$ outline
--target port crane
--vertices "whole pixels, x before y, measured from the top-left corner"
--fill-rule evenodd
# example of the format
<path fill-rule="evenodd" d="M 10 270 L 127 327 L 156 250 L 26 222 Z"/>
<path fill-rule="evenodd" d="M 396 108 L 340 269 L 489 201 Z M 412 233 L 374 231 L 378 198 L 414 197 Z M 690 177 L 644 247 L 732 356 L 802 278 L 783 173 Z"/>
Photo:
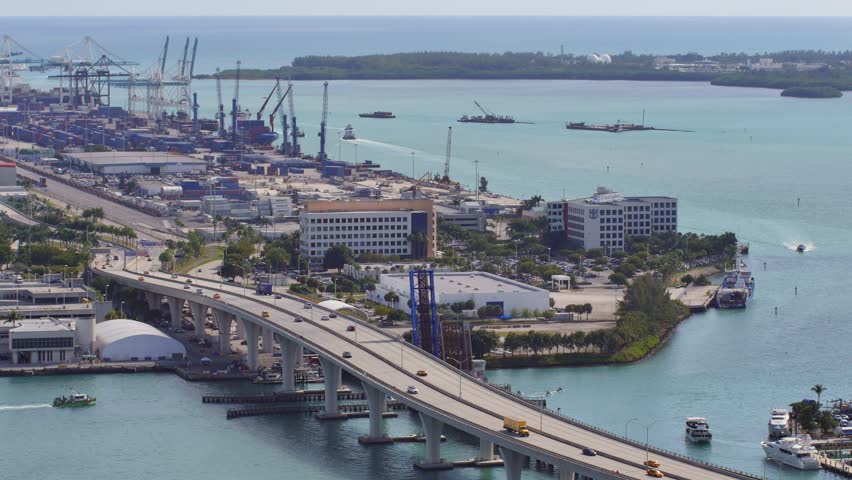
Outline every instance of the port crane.
<path fill-rule="evenodd" d="M 298 130 L 294 107 L 294 91 L 292 82 L 288 82 L 289 86 L 288 89 L 290 93 L 288 100 L 289 104 L 289 111 L 291 120 L 292 151 L 289 153 L 293 156 L 299 156 L 300 152 L 300 148 L 298 144 Z"/>
<path fill-rule="evenodd" d="M 256 115 L 256 120 L 261 120 L 263 112 L 275 92 L 278 88 L 279 80 L 276 79 L 276 83 L 275 84 L 258 111 Z"/>
<path fill-rule="evenodd" d="M 237 59 L 236 66 L 236 70 L 235 85 L 234 96 L 232 100 L 232 109 L 231 113 L 232 119 L 232 139 L 236 144 L 238 135 L 237 118 L 240 110 L 239 107 L 239 94 L 240 72 L 241 61 Z"/>
<path fill-rule="evenodd" d="M 217 116 L 219 128 L 218 133 L 219 137 L 225 137 L 225 124 L 224 105 L 222 99 L 222 94 L 220 72 L 220 70 L 217 66 L 215 76 L 216 80 L 217 102 L 218 107 Z"/>
<path fill-rule="evenodd" d="M 451 125 L 448 129 L 445 158 L 444 173 L 442 181 L 446 182 L 450 182 L 449 172 L 450 174 L 450 162 L 451 158 L 452 138 L 452 128 Z"/>
<path fill-rule="evenodd" d="M 323 85 L 323 97 L 322 116 L 319 135 L 320 139 L 320 147 L 319 158 L 321 161 L 326 159 L 327 157 L 325 150 L 326 138 L 326 128 L 328 108 L 328 82 L 326 81 Z"/>
<path fill-rule="evenodd" d="M 490 116 L 492 117 L 496 116 L 496 115 L 486 109 L 477 102 L 479 101 L 474 100 L 475 105 L 486 117 Z"/>
<path fill-rule="evenodd" d="M 277 81 L 276 86 L 276 90 L 278 97 L 278 101 L 275 107 L 269 117 L 270 130 L 274 131 L 274 118 L 283 103 L 284 98 L 288 96 L 292 87 L 288 87 L 288 88 L 282 96 L 280 86 L 280 81 Z M 286 116 L 282 111 L 283 139 L 286 144 L 287 141 L 287 131 Z"/>

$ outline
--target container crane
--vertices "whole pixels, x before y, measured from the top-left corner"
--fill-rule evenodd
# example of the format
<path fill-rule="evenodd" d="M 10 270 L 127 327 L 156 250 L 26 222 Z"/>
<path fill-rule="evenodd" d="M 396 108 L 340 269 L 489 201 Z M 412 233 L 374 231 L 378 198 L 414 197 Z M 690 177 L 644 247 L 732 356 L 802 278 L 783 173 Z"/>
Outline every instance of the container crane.
<path fill-rule="evenodd" d="M 240 109 L 239 104 L 239 94 L 240 72 L 241 61 L 237 59 L 236 66 L 236 70 L 235 87 L 234 96 L 232 100 L 232 109 L 231 113 L 232 119 L 232 139 L 236 144 L 238 135 L 237 120 Z"/>
<path fill-rule="evenodd" d="M 290 144 L 288 136 L 288 131 L 287 116 L 284 109 L 281 110 L 282 134 L 282 142 L 279 150 L 286 155 L 288 155 L 290 151 Z M 278 101 L 275 109 L 270 117 L 270 127 L 272 128 L 275 113 L 280 109 L 284 99 L 290 92 L 292 85 L 289 85 L 287 90 L 284 95 L 281 94 L 280 81 L 276 90 Z"/>
<path fill-rule="evenodd" d="M 276 83 L 273 88 L 269 93 L 256 115 L 256 120 L 261 120 L 262 114 L 271 98 L 278 88 L 279 82 L 276 78 Z"/>
<path fill-rule="evenodd" d="M 219 137 L 225 137 L 225 122 L 224 107 L 222 99 L 222 94 L 220 74 L 220 70 L 217 66 L 215 75 L 216 81 L 216 86 L 218 106 L 218 112 L 217 114 L 219 127 L 218 132 Z"/>
<path fill-rule="evenodd" d="M 298 130 L 294 107 L 294 91 L 292 82 L 288 82 L 289 84 L 288 89 L 290 93 L 288 101 L 289 103 L 289 111 L 291 119 L 291 129 L 292 147 L 291 156 L 299 156 L 300 152 L 300 148 L 298 144 Z"/>
<path fill-rule="evenodd" d="M 234 97 L 233 97 L 236 101 L 239 107 L 239 99 L 240 79 L 241 61 L 237 59 L 236 66 L 235 86 Z"/>
<path fill-rule="evenodd" d="M 319 135 L 320 139 L 320 147 L 319 158 L 321 161 L 326 159 L 327 157 L 325 150 L 326 138 L 326 128 L 328 108 L 328 82 L 326 81 L 323 85 L 323 97 L 322 116 Z"/>
<path fill-rule="evenodd" d="M 276 86 L 276 91 L 278 95 L 278 101 L 275 107 L 269 117 L 270 129 L 274 132 L 274 118 L 283 103 L 284 98 L 288 96 L 290 92 L 290 86 L 287 90 L 282 96 L 280 88 L 280 81 Z M 286 116 L 282 111 L 283 138 L 283 142 L 286 143 L 288 139 L 287 138 L 287 131 Z"/>
<path fill-rule="evenodd" d="M 451 147 L 452 149 L 452 127 L 448 127 L 448 132 L 447 136 L 446 149 L 444 170 L 444 174 L 442 179 L 445 183 L 450 181 L 449 172 L 450 174 Z"/>

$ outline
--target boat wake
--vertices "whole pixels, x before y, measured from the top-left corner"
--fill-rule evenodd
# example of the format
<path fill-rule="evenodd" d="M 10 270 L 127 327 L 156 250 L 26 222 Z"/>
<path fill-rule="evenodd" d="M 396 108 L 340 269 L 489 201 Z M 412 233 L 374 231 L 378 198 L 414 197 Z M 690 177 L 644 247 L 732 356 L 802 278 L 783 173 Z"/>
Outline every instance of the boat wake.
<path fill-rule="evenodd" d="M 10 411 L 23 410 L 43 408 L 48 408 L 52 406 L 51 404 L 32 404 L 28 405 L 0 405 L 0 412 L 5 411 Z"/>
<path fill-rule="evenodd" d="M 793 241 L 789 242 L 783 242 L 783 246 L 788 249 L 795 252 L 800 244 L 805 246 L 807 252 L 813 251 L 817 248 L 814 243 L 808 242 L 800 242 Z"/>
<path fill-rule="evenodd" d="M 379 147 L 395 151 L 402 153 L 406 153 L 415 152 L 415 154 L 420 154 L 424 153 L 412 148 L 399 145 L 376 141 L 363 138 L 358 138 L 354 140 L 349 140 L 349 142 Z"/>

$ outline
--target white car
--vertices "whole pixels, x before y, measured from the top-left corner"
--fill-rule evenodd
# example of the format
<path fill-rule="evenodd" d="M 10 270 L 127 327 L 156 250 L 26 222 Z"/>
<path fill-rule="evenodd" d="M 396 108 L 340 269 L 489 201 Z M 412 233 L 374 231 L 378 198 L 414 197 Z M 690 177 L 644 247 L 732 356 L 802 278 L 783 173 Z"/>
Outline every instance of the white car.
<path fill-rule="evenodd" d="M 344 351 L 342 357 L 348 359 L 348 358 L 352 358 L 352 356 L 351 352 L 347 351 Z"/>
<path fill-rule="evenodd" d="M 203 295 L 204 293 L 203 289 L 199 288 L 198 288 L 195 293 L 198 294 Z"/>
<path fill-rule="evenodd" d="M 321 319 L 323 321 L 328 321 L 329 319 L 329 317 L 327 316 L 322 316 Z"/>
<path fill-rule="evenodd" d="M 416 386 L 410 386 L 407 388 L 407 392 L 410 394 L 418 394 L 419 392 L 419 391 Z"/>
<path fill-rule="evenodd" d="M 311 305 L 306 303 L 303 308 L 306 309 L 311 309 L 312 307 Z"/>

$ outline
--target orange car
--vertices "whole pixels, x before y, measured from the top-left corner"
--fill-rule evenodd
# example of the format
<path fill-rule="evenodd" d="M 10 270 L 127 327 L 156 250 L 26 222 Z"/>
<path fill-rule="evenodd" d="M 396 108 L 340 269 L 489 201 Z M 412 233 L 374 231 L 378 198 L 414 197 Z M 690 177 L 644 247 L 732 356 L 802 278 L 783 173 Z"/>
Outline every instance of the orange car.
<path fill-rule="evenodd" d="M 213 298 L 216 299 L 221 299 L 221 295 L 219 293 L 215 293 L 217 294 L 214 294 Z"/>
<path fill-rule="evenodd" d="M 424 377 L 428 375 L 428 372 L 425 370 L 418 370 L 416 373 L 417 376 Z"/>
<path fill-rule="evenodd" d="M 664 474 L 660 471 L 654 468 L 653 468 L 646 470 L 646 475 L 657 478 L 663 478 Z"/>
<path fill-rule="evenodd" d="M 659 468 L 661 464 L 658 461 L 651 459 L 644 461 L 644 465 L 653 468 Z"/>
<path fill-rule="evenodd" d="M 267 311 L 263 311 L 262 313 L 262 317 L 265 318 L 269 318 L 270 316 L 269 312 Z"/>
<path fill-rule="evenodd" d="M 138 281 L 143 282 L 144 282 L 144 277 L 140 277 L 142 276 L 138 277 Z"/>

